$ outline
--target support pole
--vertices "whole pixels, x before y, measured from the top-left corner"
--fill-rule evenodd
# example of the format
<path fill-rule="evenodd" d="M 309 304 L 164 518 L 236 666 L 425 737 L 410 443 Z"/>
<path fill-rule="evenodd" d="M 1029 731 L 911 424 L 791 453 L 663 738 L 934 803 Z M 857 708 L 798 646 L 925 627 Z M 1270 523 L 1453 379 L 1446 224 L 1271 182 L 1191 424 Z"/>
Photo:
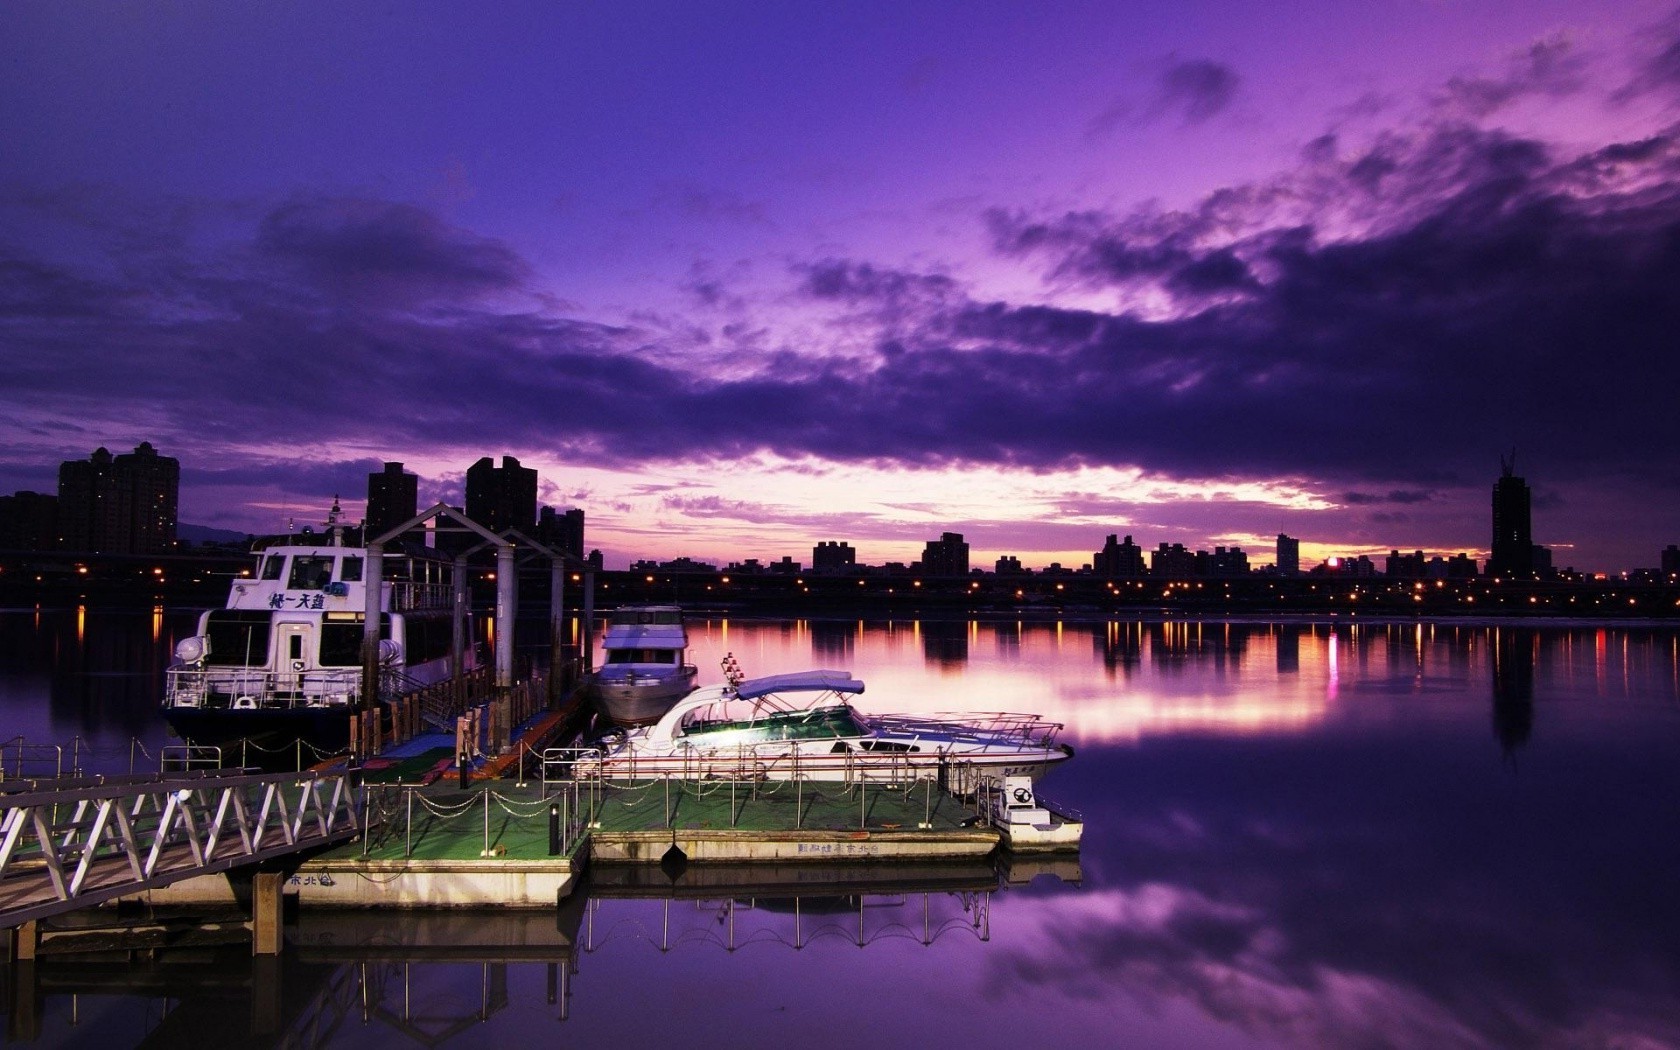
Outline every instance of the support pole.
<path fill-rule="evenodd" d="M 501 542 L 497 546 L 496 613 L 496 685 L 499 690 L 511 687 L 513 680 L 513 644 L 517 573 L 512 542 Z"/>
<path fill-rule="evenodd" d="M 451 661 L 451 679 L 458 680 L 465 671 L 464 653 L 467 647 L 468 629 L 467 625 L 470 614 L 470 600 L 468 586 L 467 558 L 463 555 L 456 557 L 453 578 L 453 599 Z"/>
<path fill-rule="evenodd" d="M 583 590 L 583 611 L 582 638 L 580 644 L 582 659 L 582 670 L 586 672 L 593 671 L 593 635 L 595 578 L 592 570 L 584 573 Z"/>
<path fill-rule="evenodd" d="M 379 644 L 381 629 L 383 578 L 383 544 L 369 543 L 366 549 L 363 582 L 365 594 L 362 654 L 362 686 L 357 711 L 365 710 L 377 701 L 379 680 Z"/>
<path fill-rule="evenodd" d="M 277 872 L 258 872 L 253 879 L 252 908 L 252 950 L 254 956 L 273 956 L 281 953 L 283 945 L 282 906 L 282 875 Z"/>
<path fill-rule="evenodd" d="M 565 688 L 565 683 L 561 678 L 565 674 L 564 645 L 564 590 L 565 568 L 562 558 L 554 558 L 551 564 L 551 652 L 550 673 L 548 679 L 548 708 L 553 709 Z"/>

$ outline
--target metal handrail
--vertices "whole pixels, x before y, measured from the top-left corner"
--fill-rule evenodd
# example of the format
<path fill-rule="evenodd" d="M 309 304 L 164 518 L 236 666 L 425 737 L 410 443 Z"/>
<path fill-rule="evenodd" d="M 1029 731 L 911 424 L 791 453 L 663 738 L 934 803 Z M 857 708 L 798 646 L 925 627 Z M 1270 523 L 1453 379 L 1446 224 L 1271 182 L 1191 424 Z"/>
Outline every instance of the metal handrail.
<path fill-rule="evenodd" d="M 200 875 L 223 871 L 320 845 L 343 841 L 363 832 L 361 810 L 348 773 L 260 774 L 223 770 L 203 770 L 153 779 L 126 777 L 35 785 L 33 790 L 0 794 L 0 881 L 7 889 L 0 910 L 0 926 L 15 925 Z"/>

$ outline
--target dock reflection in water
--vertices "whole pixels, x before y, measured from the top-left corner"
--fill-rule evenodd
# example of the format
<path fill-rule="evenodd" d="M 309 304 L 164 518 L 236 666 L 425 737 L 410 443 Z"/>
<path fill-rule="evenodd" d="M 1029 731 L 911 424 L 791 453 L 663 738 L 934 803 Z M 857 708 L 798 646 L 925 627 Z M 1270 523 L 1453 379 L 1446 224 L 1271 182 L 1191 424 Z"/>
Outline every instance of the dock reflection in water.
<path fill-rule="evenodd" d="M 190 1045 L 327 1046 L 445 1045 L 470 1033 L 512 1022 L 526 1038 L 543 1034 L 531 1024 L 568 1022 L 575 994 L 589 995 L 590 957 L 646 947 L 679 954 L 776 946 L 795 951 L 836 942 L 863 948 L 887 942 L 931 947 L 952 937 L 974 944 L 990 940 L 993 893 L 1039 880 L 1078 883 L 1078 858 L 1062 857 L 1008 863 L 691 866 L 673 876 L 653 866 L 606 866 L 595 869 L 586 887 L 553 910 L 303 911 L 289 927 L 282 958 L 251 958 L 243 941 L 183 948 L 193 921 L 177 914 L 173 948 L 51 954 L 7 967 L 8 1043 L 29 1045 L 186 1046 Z M 642 956 L 647 982 L 680 984 L 695 971 L 677 958 L 662 975 L 658 958 Z M 612 981 L 598 990 L 611 999 Z"/>

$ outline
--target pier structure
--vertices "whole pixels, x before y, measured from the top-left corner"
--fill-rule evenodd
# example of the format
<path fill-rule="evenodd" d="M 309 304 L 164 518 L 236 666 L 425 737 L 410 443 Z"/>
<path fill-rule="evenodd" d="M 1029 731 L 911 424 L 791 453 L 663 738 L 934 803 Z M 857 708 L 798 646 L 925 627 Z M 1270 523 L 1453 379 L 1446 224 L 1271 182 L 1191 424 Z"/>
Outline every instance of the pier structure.
<path fill-rule="evenodd" d="M 517 605 L 517 562 L 521 547 L 531 554 L 548 558 L 551 565 L 551 621 L 558 654 L 564 606 L 563 592 L 566 563 L 571 561 L 584 572 L 585 619 L 592 614 L 593 588 L 593 567 L 564 552 L 553 550 L 513 528 L 496 533 L 442 502 L 366 541 L 367 574 L 370 581 L 381 581 L 385 545 L 428 523 L 439 533 L 462 533 L 478 541 L 455 555 L 452 664 L 452 673 L 460 675 L 466 644 L 466 618 L 469 608 L 467 562 L 472 555 L 489 548 L 495 550 L 496 577 L 494 667 L 496 688 L 511 688 L 514 678 L 513 627 Z M 371 585 L 367 590 L 363 643 L 363 697 L 378 696 L 381 587 Z"/>
<path fill-rule="evenodd" d="M 251 880 L 253 952 L 272 955 L 280 950 L 281 878 L 276 862 L 362 837 L 365 816 L 360 793 L 344 772 L 268 773 L 218 769 L 149 776 L 88 777 L 47 781 L 10 781 L 0 784 L 0 927 L 12 927 L 12 953 L 25 960 L 35 957 L 42 919 L 235 869 Z"/>

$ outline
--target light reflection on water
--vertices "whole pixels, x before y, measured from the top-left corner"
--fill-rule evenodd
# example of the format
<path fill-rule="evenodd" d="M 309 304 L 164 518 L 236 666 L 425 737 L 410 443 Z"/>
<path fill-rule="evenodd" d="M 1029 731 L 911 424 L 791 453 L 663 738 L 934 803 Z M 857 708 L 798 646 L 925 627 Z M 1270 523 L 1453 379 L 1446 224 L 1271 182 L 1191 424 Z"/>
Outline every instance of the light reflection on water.
<path fill-rule="evenodd" d="M 1002 881 L 989 869 L 918 887 L 808 887 L 801 897 L 714 887 L 648 899 L 604 888 L 561 913 L 456 922 L 433 935 L 455 958 L 415 943 L 417 923 L 379 916 L 362 932 L 338 922 L 339 958 L 300 935 L 285 965 L 293 993 L 268 1005 L 247 990 L 230 1013 L 206 992 L 178 991 L 170 998 L 83 994 L 47 993 L 36 1044 L 129 1045 L 275 1014 L 299 1046 L 570 1042 L 581 1045 L 1024 1046 L 1680 1046 L 1680 907 L 1672 892 L 1680 860 L 1680 642 L 1673 632 L 1634 628 L 1183 622 L 756 621 L 695 618 L 690 631 L 704 683 L 729 651 L 755 676 L 825 665 L 855 671 L 869 686 L 859 706 L 879 711 L 1032 711 L 1064 724 L 1078 755 L 1044 781 L 1044 793 L 1083 811 L 1089 828 L 1074 880 Z M 0 616 L 0 710 L 33 738 L 161 736 L 152 714 L 163 658 L 191 620 L 175 611 L 24 611 Z M 496 924 L 513 924 L 500 946 L 467 947 Z M 530 952 L 563 938 L 557 969 Z"/>

